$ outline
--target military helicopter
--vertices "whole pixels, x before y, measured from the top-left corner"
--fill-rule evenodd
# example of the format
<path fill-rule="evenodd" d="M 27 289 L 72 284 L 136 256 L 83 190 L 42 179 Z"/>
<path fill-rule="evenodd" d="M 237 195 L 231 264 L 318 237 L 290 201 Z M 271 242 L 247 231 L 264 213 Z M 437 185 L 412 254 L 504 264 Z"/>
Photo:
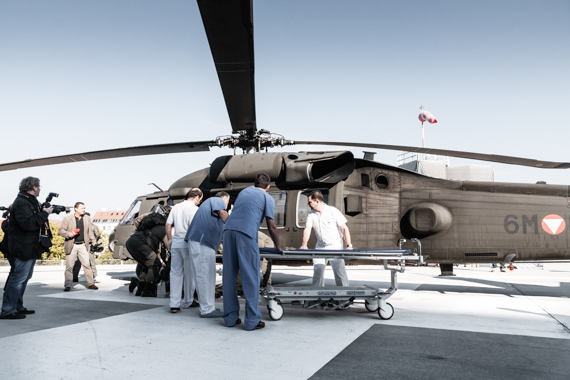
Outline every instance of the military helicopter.
<path fill-rule="evenodd" d="M 240 190 L 251 185 L 256 174 L 264 171 L 274 179 L 269 193 L 276 199 L 276 220 L 283 246 L 300 246 L 306 217 L 308 213 L 307 194 L 316 189 L 322 190 L 327 202 L 341 210 L 346 215 L 354 246 L 358 248 L 394 248 L 401 244 L 403 248 L 412 247 L 409 241 L 413 238 L 421 239 L 423 253 L 427 262 L 439 263 L 443 274 L 452 274 L 454 263 L 472 263 L 570 259 L 570 186 L 563 185 L 496 183 L 437 179 L 374 161 L 371 157 L 357 158 L 349 151 L 334 151 L 268 152 L 269 148 L 296 145 L 324 145 L 394 150 L 441 155 L 540 168 L 570 169 L 570 163 L 541 161 L 523 158 L 467 152 L 383 144 L 287 140 L 282 136 L 257 128 L 255 107 L 252 0 L 229 0 L 207 1 L 197 0 L 232 127 L 232 134 L 212 140 L 143 146 L 115 149 L 16 162 L 0 165 L 0 171 L 28 167 L 111 158 L 154 154 L 207 151 L 214 146 L 234 149 L 234 155 L 219 156 L 209 167 L 187 175 L 174 182 L 169 189 L 138 197 L 132 204 L 110 239 L 115 258 L 129 258 L 124 243 L 134 229 L 134 218 L 143 213 L 180 202 L 191 187 L 200 187 L 208 197 L 221 190 L 228 191 L 234 200 Z M 244 154 L 235 154 L 239 148 Z"/>

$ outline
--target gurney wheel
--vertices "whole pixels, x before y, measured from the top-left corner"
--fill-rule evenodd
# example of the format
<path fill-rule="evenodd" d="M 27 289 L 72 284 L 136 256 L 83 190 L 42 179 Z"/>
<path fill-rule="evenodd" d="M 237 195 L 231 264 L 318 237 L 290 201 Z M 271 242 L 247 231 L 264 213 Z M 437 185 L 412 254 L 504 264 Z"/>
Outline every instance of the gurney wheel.
<path fill-rule="evenodd" d="M 378 310 L 378 304 L 376 303 L 370 303 L 367 301 L 365 301 L 365 308 L 370 312 L 374 312 Z"/>
<path fill-rule="evenodd" d="M 378 314 L 380 318 L 384 320 L 388 320 L 391 319 L 394 313 L 394 309 L 392 305 L 390 303 L 386 303 L 384 308 L 379 308 L 378 310 Z"/>
<path fill-rule="evenodd" d="M 269 305 L 267 306 L 269 314 L 270 319 L 276 321 L 281 319 L 284 313 L 284 309 L 282 305 L 281 304 L 275 303 L 273 308 L 272 309 Z"/>

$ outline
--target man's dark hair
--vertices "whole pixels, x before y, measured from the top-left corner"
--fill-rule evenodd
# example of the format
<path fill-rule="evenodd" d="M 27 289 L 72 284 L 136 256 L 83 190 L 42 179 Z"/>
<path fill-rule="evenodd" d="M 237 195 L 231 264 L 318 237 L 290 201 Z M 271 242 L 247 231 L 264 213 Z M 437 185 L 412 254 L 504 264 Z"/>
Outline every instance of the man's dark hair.
<path fill-rule="evenodd" d="M 265 189 L 270 185 L 271 180 L 269 176 L 270 175 L 268 175 L 264 173 L 261 173 L 257 175 L 255 179 L 255 187 L 257 187 Z"/>
<path fill-rule="evenodd" d="M 187 193 L 186 198 L 187 199 L 189 199 L 197 197 L 202 197 L 203 195 L 202 191 L 198 188 L 193 188 Z"/>
<path fill-rule="evenodd" d="M 84 205 L 84 203 L 82 202 L 76 202 L 74 206 L 74 209 L 77 209 L 80 205 Z"/>
<path fill-rule="evenodd" d="M 40 186 L 40 182 L 39 178 L 38 178 L 30 176 L 25 178 L 20 182 L 19 189 L 19 191 L 27 192 L 28 191 L 34 190 L 34 187 L 38 187 Z"/>
<path fill-rule="evenodd" d="M 308 197 L 309 199 L 318 201 L 323 202 L 324 202 L 324 198 L 322 193 L 318 190 L 314 190 L 316 191 L 311 192 Z"/>
<path fill-rule="evenodd" d="M 227 197 L 229 200 L 230 196 L 227 192 L 224 191 L 220 191 L 216 193 L 215 196 L 218 197 L 222 198 Z"/>

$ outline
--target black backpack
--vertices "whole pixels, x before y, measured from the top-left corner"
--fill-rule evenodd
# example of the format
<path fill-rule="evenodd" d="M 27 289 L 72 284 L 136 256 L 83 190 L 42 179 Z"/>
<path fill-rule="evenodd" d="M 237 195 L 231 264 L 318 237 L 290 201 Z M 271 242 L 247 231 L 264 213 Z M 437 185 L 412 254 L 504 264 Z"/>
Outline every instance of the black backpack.
<path fill-rule="evenodd" d="M 165 216 L 161 214 L 157 213 L 151 213 L 143 218 L 139 224 L 136 229 L 136 231 L 149 231 L 154 227 L 158 225 L 165 225 L 167 220 Z"/>
<path fill-rule="evenodd" d="M 3 253 L 5 257 L 9 256 L 9 242 L 10 228 L 10 224 L 8 219 L 7 219 L 2 222 L 2 223 L 1 227 L 4 233 L 4 235 L 3 239 L 0 243 L 0 252 L 2 252 Z"/>

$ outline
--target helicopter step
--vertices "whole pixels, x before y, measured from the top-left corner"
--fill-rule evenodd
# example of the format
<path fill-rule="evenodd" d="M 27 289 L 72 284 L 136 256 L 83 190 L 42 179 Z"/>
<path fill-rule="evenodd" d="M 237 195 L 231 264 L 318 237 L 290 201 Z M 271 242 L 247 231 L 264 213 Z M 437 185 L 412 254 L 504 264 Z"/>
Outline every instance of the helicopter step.
<path fill-rule="evenodd" d="M 305 308 L 310 309 L 329 310 L 344 309 L 356 302 L 363 302 L 368 312 L 377 312 L 380 318 L 387 320 L 393 317 L 394 309 L 390 303 L 386 302 L 398 289 L 397 274 L 405 271 L 405 260 L 422 262 L 421 249 L 419 254 L 415 254 L 410 250 L 399 249 L 395 250 L 324 250 L 320 249 L 306 250 L 279 251 L 272 249 L 261 248 L 260 253 L 261 257 L 287 259 L 310 259 L 317 258 L 340 259 L 359 259 L 384 260 L 384 268 L 391 271 L 391 284 L 389 289 L 384 290 L 366 285 L 362 286 L 330 286 L 320 287 L 292 286 L 274 287 L 270 285 L 261 292 L 259 297 L 261 302 L 267 305 L 269 316 L 272 320 L 280 320 L 284 314 L 283 302 L 287 302 L 293 305 L 301 305 Z"/>

